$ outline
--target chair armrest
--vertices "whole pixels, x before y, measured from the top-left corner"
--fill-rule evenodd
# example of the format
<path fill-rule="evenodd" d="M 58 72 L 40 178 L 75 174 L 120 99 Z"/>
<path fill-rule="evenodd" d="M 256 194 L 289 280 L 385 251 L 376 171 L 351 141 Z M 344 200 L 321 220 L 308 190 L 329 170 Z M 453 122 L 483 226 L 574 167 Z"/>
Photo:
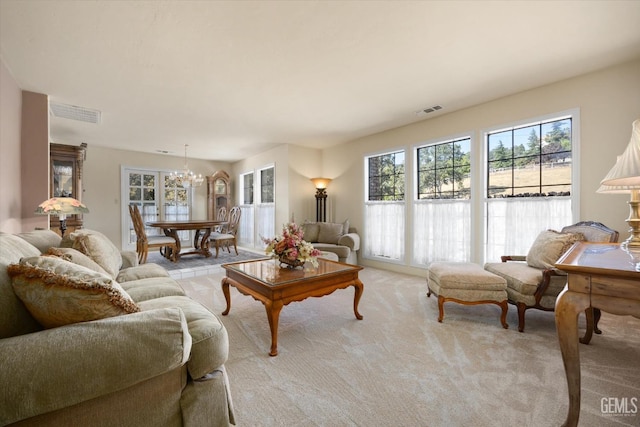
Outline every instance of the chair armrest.
<path fill-rule="evenodd" d="M 501 262 L 514 261 L 526 261 L 526 256 L 522 255 L 505 255 L 501 256 Z"/>
<path fill-rule="evenodd" d="M 354 233 L 349 233 L 341 236 L 338 241 L 338 245 L 349 247 L 353 252 L 359 250 L 360 244 L 360 239 L 358 234 Z"/>
<path fill-rule="evenodd" d="M 146 380 L 178 368 L 186 363 L 190 355 L 192 341 L 184 314 L 180 308 L 168 308 L 141 312 L 94 321 L 79 323 L 0 340 L 0 359 L 3 365 L 0 374 L 0 400 L 0 425 L 4 425 L 86 401 L 110 393 L 125 389 Z"/>
<path fill-rule="evenodd" d="M 136 252 L 134 251 L 121 251 L 122 260 L 122 264 L 121 269 L 124 269 L 130 267 L 134 267 L 138 265 L 138 257 Z"/>

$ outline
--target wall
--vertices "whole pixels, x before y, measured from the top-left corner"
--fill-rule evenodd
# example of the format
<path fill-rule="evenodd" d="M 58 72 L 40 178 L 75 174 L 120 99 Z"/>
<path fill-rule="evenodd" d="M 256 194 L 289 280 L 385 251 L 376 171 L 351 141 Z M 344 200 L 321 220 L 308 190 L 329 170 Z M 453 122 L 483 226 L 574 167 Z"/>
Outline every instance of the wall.
<path fill-rule="evenodd" d="M 20 89 L 3 62 L 0 61 L 0 171 L 0 182 L 6 184 L 0 186 L 0 226 L 0 231 L 8 233 L 17 233 L 22 231 L 21 216 L 22 203 L 21 198 L 22 191 L 21 187 L 20 166 L 21 153 L 20 148 L 20 131 L 22 100 L 22 94 Z"/>
<path fill-rule="evenodd" d="M 84 227 L 99 230 L 112 240 L 117 247 L 122 247 L 121 226 L 122 217 L 121 188 L 121 166 L 133 168 L 171 171 L 183 169 L 184 160 L 182 157 L 118 150 L 95 146 L 88 144 L 86 159 L 84 164 L 83 195 L 83 202 L 89 209 L 91 213 L 83 215 Z M 194 159 L 188 159 L 188 168 L 197 173 L 204 175 L 210 175 L 219 170 L 225 170 L 229 173 L 231 167 L 229 163 Z M 193 219 L 205 219 L 207 214 L 207 186 L 206 179 L 203 185 L 194 189 L 194 204 Z M 231 197 L 235 200 L 237 193 L 233 192 Z M 233 182 L 236 177 L 231 176 Z"/>
<path fill-rule="evenodd" d="M 617 156 L 623 152 L 630 139 L 632 122 L 640 116 L 640 59 L 632 62 L 513 95 L 480 105 L 381 133 L 365 137 L 324 151 L 324 164 L 323 175 L 334 179 L 330 186 L 331 192 L 336 198 L 336 216 L 349 218 L 352 225 L 363 230 L 364 177 L 363 156 L 394 148 L 403 148 L 410 150 L 413 145 L 426 141 L 472 131 L 478 143 L 482 143 L 482 131 L 491 126 L 505 124 L 576 108 L 580 108 L 580 219 L 599 221 L 620 231 L 623 239 L 628 236 L 625 220 L 628 215 L 627 196 L 595 193 L 600 181 L 614 164 Z M 362 261 L 367 265 L 416 273 L 420 273 L 418 269 L 366 261 Z"/>

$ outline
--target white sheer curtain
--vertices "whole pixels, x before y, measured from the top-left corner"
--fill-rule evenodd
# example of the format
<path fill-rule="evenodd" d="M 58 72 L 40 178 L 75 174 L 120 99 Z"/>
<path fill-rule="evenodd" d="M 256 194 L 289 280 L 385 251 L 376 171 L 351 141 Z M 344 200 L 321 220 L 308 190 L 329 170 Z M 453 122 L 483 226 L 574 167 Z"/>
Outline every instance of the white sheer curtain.
<path fill-rule="evenodd" d="M 238 237 L 238 243 L 240 246 L 253 247 L 255 246 L 254 237 L 254 209 L 253 205 L 240 205 L 241 214 L 240 221 L 239 225 L 237 239 Z"/>
<path fill-rule="evenodd" d="M 487 227 L 486 262 L 499 262 L 502 255 L 526 255 L 529 249 L 541 231 L 549 229 L 559 230 L 564 226 L 572 224 L 571 197 L 551 197 L 545 198 L 534 198 L 488 199 L 486 203 L 487 209 Z"/>
<path fill-rule="evenodd" d="M 369 202 L 365 203 L 365 222 L 364 253 L 365 257 L 379 257 L 391 260 L 400 261 L 404 260 L 405 213 L 405 201 L 400 202 Z"/>
<path fill-rule="evenodd" d="M 260 248 L 264 246 L 260 237 L 268 237 L 270 238 L 275 236 L 275 203 L 264 203 L 256 205 L 255 213 L 256 217 L 255 226 L 256 226 L 255 247 Z"/>
<path fill-rule="evenodd" d="M 471 257 L 471 219 L 470 215 L 471 205 L 470 200 L 427 200 L 414 202 L 413 225 L 413 263 L 420 265 L 428 266 L 432 261 L 444 261 L 469 262 Z"/>

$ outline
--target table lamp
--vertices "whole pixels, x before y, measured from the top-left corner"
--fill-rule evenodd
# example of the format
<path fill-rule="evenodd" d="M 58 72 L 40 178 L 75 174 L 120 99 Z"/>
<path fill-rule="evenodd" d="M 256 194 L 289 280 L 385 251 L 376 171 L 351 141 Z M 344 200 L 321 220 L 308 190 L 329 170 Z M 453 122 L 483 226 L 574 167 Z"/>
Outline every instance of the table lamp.
<path fill-rule="evenodd" d="M 49 215 L 58 215 L 60 222 L 60 226 L 61 236 L 63 237 L 66 230 L 66 216 L 76 214 L 89 213 L 88 208 L 79 201 L 70 197 L 54 197 L 45 201 L 39 205 L 35 212 L 36 214 Z"/>
<path fill-rule="evenodd" d="M 626 221 L 630 227 L 629 231 L 632 235 L 621 245 L 626 248 L 640 249 L 640 213 L 639 209 L 640 205 L 640 119 L 633 121 L 631 141 L 623 153 L 617 157 L 617 162 L 601 182 L 601 185 L 597 192 L 602 193 L 631 193 L 629 204 L 630 210 L 630 214 Z"/>

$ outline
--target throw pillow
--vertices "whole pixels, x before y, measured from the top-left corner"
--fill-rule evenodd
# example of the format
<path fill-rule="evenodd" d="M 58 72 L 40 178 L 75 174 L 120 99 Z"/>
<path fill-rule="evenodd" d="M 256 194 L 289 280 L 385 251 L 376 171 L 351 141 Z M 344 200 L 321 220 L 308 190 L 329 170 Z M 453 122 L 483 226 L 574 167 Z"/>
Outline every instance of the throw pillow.
<path fill-rule="evenodd" d="M 303 232 L 303 238 L 305 241 L 313 243 L 318 241 L 319 230 L 320 228 L 319 224 L 314 222 L 304 222 L 301 227 Z"/>
<path fill-rule="evenodd" d="M 59 257 L 66 260 L 78 265 L 88 268 L 94 271 L 105 275 L 110 276 L 108 272 L 106 271 L 98 264 L 90 258 L 81 252 L 75 249 L 71 248 L 60 248 L 52 247 L 45 253 L 48 255 Z"/>
<path fill-rule="evenodd" d="M 555 263 L 575 242 L 584 240 L 584 236 L 579 233 L 563 233 L 552 230 L 547 230 L 540 233 L 534 242 L 527 255 L 526 260 L 527 264 L 531 267 L 542 269 L 547 269 L 554 268 Z"/>
<path fill-rule="evenodd" d="M 103 268 L 112 278 L 116 278 L 122 265 L 122 257 L 120 252 L 116 246 L 103 234 L 94 230 L 81 229 L 70 234 L 69 238 L 72 242 L 72 248 L 77 250 L 86 255 Z"/>
<path fill-rule="evenodd" d="M 22 258 L 19 264 L 11 264 L 7 269 L 15 292 L 34 318 L 45 328 L 52 328 L 74 323 L 94 320 L 141 311 L 137 305 L 117 282 L 104 275 L 57 257 L 47 256 Z"/>
<path fill-rule="evenodd" d="M 51 230 L 34 230 L 27 232 L 19 233 L 18 236 L 31 244 L 37 248 L 41 253 L 45 253 L 50 247 L 56 247 L 60 245 L 62 238 L 58 234 Z"/>
<path fill-rule="evenodd" d="M 339 239 L 343 234 L 343 224 L 339 223 L 319 223 L 318 243 L 324 243 L 337 244 Z"/>

